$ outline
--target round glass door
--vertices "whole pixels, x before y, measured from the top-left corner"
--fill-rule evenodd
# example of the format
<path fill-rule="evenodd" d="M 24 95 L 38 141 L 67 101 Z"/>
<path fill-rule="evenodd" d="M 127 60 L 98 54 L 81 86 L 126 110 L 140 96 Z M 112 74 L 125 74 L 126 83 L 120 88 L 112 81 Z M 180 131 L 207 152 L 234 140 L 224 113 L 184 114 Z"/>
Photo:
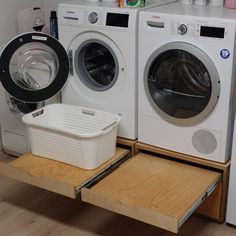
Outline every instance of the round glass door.
<path fill-rule="evenodd" d="M 58 58 L 55 52 L 51 48 L 46 45 L 39 43 L 29 43 L 17 49 L 15 53 L 11 57 L 9 68 L 10 74 L 14 82 L 23 89 L 29 90 L 31 91 L 40 90 L 50 85 L 56 77 L 59 67 L 59 63 Z"/>
<path fill-rule="evenodd" d="M 75 65 L 76 71 L 79 76 L 80 80 L 88 87 L 93 90 L 98 91 L 104 91 L 110 89 L 115 83 L 117 79 L 118 75 L 119 68 L 117 59 L 115 54 L 112 49 L 108 45 L 101 41 L 97 40 L 88 40 L 80 45 L 76 52 L 75 57 Z"/>
<path fill-rule="evenodd" d="M 69 70 L 69 62 L 67 54 L 64 48 L 57 40 L 50 36 L 42 33 L 28 33 L 19 36 L 11 41 L 3 50 L 0 60 L 0 65 L 1 69 L 0 73 L 2 85 L 11 96 L 23 102 L 35 103 L 49 99 L 61 90 L 67 79 Z"/>
<path fill-rule="evenodd" d="M 153 107 L 162 117 L 172 123 L 184 125 L 191 125 L 201 122 L 211 111 L 217 102 L 220 91 L 220 86 L 219 77 L 214 65 L 205 53 L 195 47 L 188 44 L 175 43 L 167 45 L 154 54 L 147 65 L 146 69 L 145 84 L 146 91 Z"/>

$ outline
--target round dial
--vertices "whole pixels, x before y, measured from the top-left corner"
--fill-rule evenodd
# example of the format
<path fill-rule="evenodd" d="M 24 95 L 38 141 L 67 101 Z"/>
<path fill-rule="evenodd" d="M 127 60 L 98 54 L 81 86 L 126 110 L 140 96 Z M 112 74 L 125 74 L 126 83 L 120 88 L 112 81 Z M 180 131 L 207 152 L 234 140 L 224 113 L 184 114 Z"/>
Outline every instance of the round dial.
<path fill-rule="evenodd" d="M 182 35 L 186 34 L 187 30 L 187 26 L 184 24 L 182 24 L 178 26 L 178 33 Z"/>
<path fill-rule="evenodd" d="M 90 23 L 94 24 L 95 23 L 98 21 L 98 14 L 95 12 L 91 12 L 93 13 L 90 13 L 88 18 Z"/>

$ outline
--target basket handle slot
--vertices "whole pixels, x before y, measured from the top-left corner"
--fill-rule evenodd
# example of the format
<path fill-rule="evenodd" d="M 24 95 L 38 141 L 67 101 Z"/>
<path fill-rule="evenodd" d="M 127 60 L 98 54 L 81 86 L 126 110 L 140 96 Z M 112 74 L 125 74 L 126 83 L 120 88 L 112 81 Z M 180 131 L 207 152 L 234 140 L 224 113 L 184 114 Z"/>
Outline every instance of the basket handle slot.
<path fill-rule="evenodd" d="M 88 109 L 84 110 L 86 109 L 82 109 L 82 113 L 86 115 L 95 116 L 95 111 L 87 110 Z"/>
<path fill-rule="evenodd" d="M 32 117 L 35 118 L 43 114 L 44 113 L 44 109 L 42 109 L 34 113 L 32 113 Z"/>

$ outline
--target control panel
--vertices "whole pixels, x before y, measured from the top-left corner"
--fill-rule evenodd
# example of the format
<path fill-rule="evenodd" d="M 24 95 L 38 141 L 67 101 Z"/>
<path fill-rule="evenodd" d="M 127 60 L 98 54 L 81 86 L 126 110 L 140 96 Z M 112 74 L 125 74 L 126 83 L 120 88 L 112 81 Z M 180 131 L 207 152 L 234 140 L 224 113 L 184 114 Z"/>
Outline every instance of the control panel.
<path fill-rule="evenodd" d="M 93 9 L 89 10 L 84 10 L 84 24 L 89 25 L 104 25 L 105 15 L 105 13 L 101 11 Z"/>
<path fill-rule="evenodd" d="M 215 43 L 222 43 L 222 47 L 226 47 L 229 42 L 235 41 L 236 35 L 235 29 L 236 25 L 235 21 L 227 19 L 206 17 L 197 16 L 179 15 L 166 13 L 152 12 L 144 12 L 144 11 L 140 13 L 140 21 L 139 25 L 140 33 L 143 34 L 158 37 L 163 37 L 170 38 L 174 40 L 190 40 L 211 41 Z"/>
<path fill-rule="evenodd" d="M 65 7 L 60 6 L 59 9 L 58 20 L 59 24 L 63 25 L 67 25 L 85 27 L 89 26 L 98 27 L 102 27 L 117 30 L 136 31 L 136 27 L 137 11 L 132 11 L 129 9 L 113 8 L 97 7 L 86 6 L 86 7 L 81 6 L 73 8 L 74 7 L 69 7 L 65 6 Z"/>
<path fill-rule="evenodd" d="M 212 26 L 196 24 L 189 24 L 177 23 L 173 26 L 176 28 L 176 33 L 182 35 L 187 35 L 191 37 L 206 37 L 222 39 L 226 37 L 227 35 L 227 31 L 225 27 L 223 26 L 218 27 L 216 26 Z"/>
<path fill-rule="evenodd" d="M 205 37 L 215 39 L 223 39 L 227 37 L 229 32 L 228 33 L 227 24 L 211 24 L 207 22 L 178 22 L 180 21 L 173 22 L 172 20 L 172 34 L 174 34 L 191 37 L 197 38 L 200 37 Z"/>

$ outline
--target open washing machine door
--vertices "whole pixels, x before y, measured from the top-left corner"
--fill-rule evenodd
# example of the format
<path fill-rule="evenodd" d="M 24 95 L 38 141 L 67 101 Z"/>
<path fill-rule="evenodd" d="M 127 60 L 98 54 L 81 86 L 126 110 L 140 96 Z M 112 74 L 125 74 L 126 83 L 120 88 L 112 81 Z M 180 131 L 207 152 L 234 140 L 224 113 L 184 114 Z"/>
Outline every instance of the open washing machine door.
<path fill-rule="evenodd" d="M 68 78 L 69 68 L 69 60 L 66 52 L 64 48 L 59 42 L 59 41 L 49 35 L 42 33 L 37 33 L 33 32 L 31 33 L 26 33 L 18 36 L 9 42 L 5 47 L 2 52 L 0 60 L 0 79 L 5 90 L 14 98 L 23 102 L 34 103 L 45 101 L 58 93 L 62 88 Z"/>
<path fill-rule="evenodd" d="M 147 95 L 152 106 L 160 116 L 171 123 L 187 126 L 199 123 L 209 115 L 217 103 L 220 93 L 220 79 L 216 67 L 207 54 L 195 46 L 188 43 L 178 42 L 174 42 L 165 45 L 155 51 L 149 59 L 145 67 L 144 84 Z"/>

